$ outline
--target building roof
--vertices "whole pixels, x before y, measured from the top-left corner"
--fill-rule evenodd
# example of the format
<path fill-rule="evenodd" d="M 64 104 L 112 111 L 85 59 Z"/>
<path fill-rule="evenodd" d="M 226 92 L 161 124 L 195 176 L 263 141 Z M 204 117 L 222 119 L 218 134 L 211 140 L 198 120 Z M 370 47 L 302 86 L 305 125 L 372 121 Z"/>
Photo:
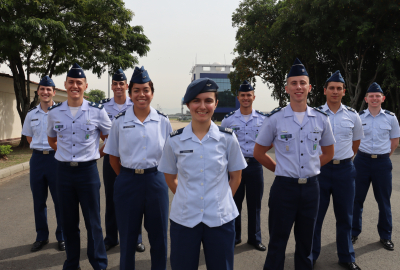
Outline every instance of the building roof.
<path fill-rule="evenodd" d="M 4 77 L 13 79 L 13 76 L 10 75 L 5 73 L 0 73 L 0 77 Z M 67 92 L 65 89 L 55 88 L 55 90 L 65 92 Z M 39 85 L 39 83 L 38 82 L 30 81 L 30 83 L 37 85 Z"/>

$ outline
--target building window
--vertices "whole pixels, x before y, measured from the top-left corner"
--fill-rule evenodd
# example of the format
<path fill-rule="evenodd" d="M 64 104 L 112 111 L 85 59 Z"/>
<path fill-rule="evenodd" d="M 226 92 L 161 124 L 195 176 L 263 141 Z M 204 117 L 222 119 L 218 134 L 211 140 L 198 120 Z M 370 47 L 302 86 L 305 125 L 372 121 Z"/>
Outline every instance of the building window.
<path fill-rule="evenodd" d="M 218 101 L 219 99 L 218 106 L 220 108 L 224 108 L 228 107 L 231 108 L 235 108 L 236 104 L 235 96 L 231 93 L 231 87 L 230 80 L 227 78 L 213 78 L 213 79 L 217 84 L 219 88 L 218 91 Z"/>
<path fill-rule="evenodd" d="M 209 71 L 212 69 L 209 67 L 203 66 L 203 71 Z"/>

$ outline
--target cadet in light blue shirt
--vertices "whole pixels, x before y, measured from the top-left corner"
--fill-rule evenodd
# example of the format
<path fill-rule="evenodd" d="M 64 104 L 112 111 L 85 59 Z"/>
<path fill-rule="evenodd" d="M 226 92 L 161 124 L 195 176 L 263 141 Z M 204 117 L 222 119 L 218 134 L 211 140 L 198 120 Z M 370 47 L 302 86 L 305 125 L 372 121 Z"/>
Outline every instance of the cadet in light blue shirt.
<path fill-rule="evenodd" d="M 154 86 L 146 69 L 136 67 L 132 76 L 129 87 L 129 94 L 134 106 L 119 114 L 114 119 L 109 137 L 104 152 L 110 155 L 110 162 L 117 176 L 114 188 L 114 198 L 116 218 L 120 235 L 120 247 L 121 251 L 120 262 L 120 270 L 127 270 L 135 269 L 135 253 L 137 249 L 136 241 L 141 230 L 142 219 L 144 218 L 144 226 L 148 233 L 151 250 L 151 269 L 166 270 L 167 252 L 168 210 L 169 206 L 168 190 L 164 176 L 157 168 L 165 142 L 172 130 L 168 117 L 150 106 L 154 92 Z"/>
<path fill-rule="evenodd" d="M 378 204 L 379 212 L 379 219 L 377 227 L 381 243 L 385 249 L 394 250 L 394 245 L 391 239 L 392 233 L 392 217 L 390 199 L 392 191 L 392 163 L 389 156 L 394 152 L 399 143 L 400 131 L 398 121 L 394 113 L 382 109 L 381 104 L 385 101 L 385 97 L 381 88 L 377 83 L 373 83 L 369 88 L 366 95 L 365 100 L 369 108 L 359 113 L 362 122 L 365 138 L 361 139 L 361 143 L 357 154 L 354 161 L 357 172 L 356 181 L 356 193 L 354 203 L 354 209 L 352 229 L 352 236 L 353 244 L 355 244 L 362 229 L 362 219 L 363 205 L 371 183 L 373 187 L 375 198 Z"/>
<path fill-rule="evenodd" d="M 253 157 L 253 153 L 255 142 L 262 124 L 265 118 L 265 114 L 252 108 L 253 101 L 255 100 L 254 88 L 245 80 L 238 90 L 238 100 L 240 104 L 240 109 L 236 110 L 225 116 L 220 126 L 231 128 L 235 133 L 239 142 L 242 152 L 248 165 L 242 172 L 242 177 L 240 185 L 234 197 L 235 202 L 239 212 L 239 216 L 235 219 L 235 230 L 236 234 L 235 245 L 241 243 L 241 213 L 243 201 L 246 193 L 247 210 L 248 214 L 248 238 L 247 243 L 253 245 L 257 250 L 264 251 L 267 249 L 261 241 L 261 229 L 260 222 L 261 204 L 263 195 L 264 187 L 263 169 L 261 164 Z"/>
<path fill-rule="evenodd" d="M 234 202 L 233 197 L 240 183 L 241 172 L 247 165 L 241 152 L 239 144 L 231 129 L 217 126 L 210 120 L 217 105 L 217 85 L 212 79 L 204 78 L 194 81 L 188 86 L 183 102 L 189 107 L 192 118 L 192 122 L 184 128 L 174 131 L 166 142 L 158 170 L 164 172 L 166 181 L 170 189 L 175 195 L 171 207 L 170 219 L 171 255 L 171 266 L 173 270 L 193 270 L 198 269 L 200 247 L 203 243 L 207 269 L 212 270 L 233 270 L 235 234 L 234 220 L 238 215 L 238 211 Z M 228 182 L 228 173 L 230 178 Z"/>
<path fill-rule="evenodd" d="M 45 76 L 40 80 L 37 92 L 41 103 L 27 112 L 22 131 L 22 135 L 26 136 L 31 148 L 33 151 L 30 161 L 30 183 L 33 199 L 36 232 L 37 232 L 36 240 L 32 246 L 31 251 L 38 251 L 49 242 L 49 232 L 47 220 L 47 208 L 46 203 L 48 196 L 48 190 L 50 189 L 55 208 L 57 223 L 56 236 L 58 243 L 58 247 L 60 251 L 65 251 L 65 244 L 61 226 L 58 200 L 56 188 L 56 169 L 57 163 L 54 158 L 55 152 L 50 146 L 47 139 L 47 129 L 48 107 L 54 104 L 53 99 L 56 93 L 54 81 L 49 76 Z"/>
<path fill-rule="evenodd" d="M 317 178 L 321 167 L 331 160 L 334 154 L 334 137 L 327 114 L 318 109 L 307 107 L 307 97 L 311 89 L 307 72 L 300 60 L 296 59 L 287 77 L 287 84 L 285 88 L 290 97 L 290 104 L 283 108 L 277 108 L 268 114 L 257 138 L 253 156 L 264 166 L 275 173 L 276 177 L 270 191 L 269 204 L 269 228 L 270 240 L 264 270 L 283 270 L 284 266 L 286 245 L 293 225 L 296 242 L 295 259 L 295 269 L 313 269 L 313 264 L 310 258 L 312 246 L 315 222 L 317 217 L 319 201 L 319 187 Z M 266 153 L 273 145 L 275 148 L 276 162 Z M 319 155 L 318 146 L 321 146 L 322 155 Z"/>
<path fill-rule="evenodd" d="M 336 142 L 334 145 L 335 153 L 332 161 L 321 167 L 321 172 L 318 177 L 320 189 L 320 198 L 318 215 L 314 234 L 313 249 L 313 261 L 315 262 L 319 256 L 321 249 L 321 234 L 322 226 L 330 201 L 330 196 L 332 196 L 336 220 L 336 229 L 337 237 L 336 241 L 339 260 L 339 264 L 345 268 L 352 270 L 360 270 L 359 266 L 355 262 L 355 255 L 351 239 L 351 227 L 353 216 L 353 208 L 355 192 L 355 179 L 356 171 L 352 159 L 360 144 L 360 140 L 364 137 L 360 118 L 357 112 L 353 108 L 346 106 L 341 103 L 342 97 L 345 96 L 345 81 L 338 70 L 326 81 L 324 88 L 324 92 L 327 101 L 325 105 L 318 108 L 328 114 L 332 127 Z"/>

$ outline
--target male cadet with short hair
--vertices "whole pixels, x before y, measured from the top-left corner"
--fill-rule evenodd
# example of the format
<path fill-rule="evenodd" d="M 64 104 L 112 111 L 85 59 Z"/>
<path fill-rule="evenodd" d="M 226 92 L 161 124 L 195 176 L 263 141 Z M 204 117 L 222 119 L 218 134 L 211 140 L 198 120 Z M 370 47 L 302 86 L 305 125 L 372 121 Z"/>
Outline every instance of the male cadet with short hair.
<path fill-rule="evenodd" d="M 56 238 L 58 242 L 58 248 L 61 252 L 65 250 L 65 244 L 61 225 L 56 185 L 56 167 L 57 163 L 54 158 L 55 152 L 50 146 L 47 139 L 47 126 L 48 108 L 54 104 L 53 99 L 56 93 L 55 89 L 55 85 L 53 81 L 49 76 L 45 76 L 40 80 L 37 92 L 40 100 L 40 104 L 29 110 L 24 122 L 22 131 L 22 135 L 26 136 L 31 148 L 33 151 L 30 161 L 30 184 L 33 197 L 35 223 L 37 235 L 31 250 L 33 252 L 40 250 L 45 245 L 49 243 L 49 232 L 47 220 L 47 207 L 46 203 L 48 196 L 48 189 L 50 189 L 51 195 L 54 203 L 57 225 L 56 234 Z"/>
<path fill-rule="evenodd" d="M 261 204 L 264 188 L 263 170 L 261 164 L 253 157 L 253 153 L 255 142 L 262 124 L 265 118 L 265 114 L 252 108 L 253 101 L 255 100 L 254 88 L 245 80 L 239 89 L 237 98 L 240 104 L 240 109 L 232 112 L 226 116 L 222 121 L 221 126 L 231 128 L 236 134 L 244 157 L 248 165 L 242 172 L 242 179 L 239 187 L 234 196 L 235 203 L 239 211 L 239 215 L 235 220 L 235 228 L 236 234 L 235 241 L 235 245 L 241 243 L 241 213 L 243 201 L 246 193 L 247 208 L 248 212 L 248 239 L 247 243 L 254 246 L 258 250 L 265 252 L 266 248 L 261 241 L 260 216 L 261 208 Z"/>
<path fill-rule="evenodd" d="M 320 197 L 318 215 L 314 233 L 313 250 L 313 257 L 314 265 L 320 254 L 321 248 L 321 231 L 324 218 L 330 203 L 330 197 L 332 194 L 333 205 L 336 221 L 336 238 L 337 252 L 339 259 L 339 264 L 343 267 L 352 270 L 358 270 L 360 269 L 355 262 L 355 255 L 351 239 L 351 231 L 354 199 L 355 193 L 355 179 L 356 171 L 353 163 L 352 158 L 357 151 L 360 144 L 360 140 L 364 137 L 360 118 L 357 112 L 352 108 L 344 105 L 340 102 L 345 95 L 345 81 L 338 70 L 326 81 L 324 88 L 324 93 L 326 96 L 326 104 L 318 108 L 322 111 L 328 114 L 336 142 L 334 145 L 334 155 L 333 159 L 325 165 L 321 167 L 321 172 L 318 178 L 320 189 Z"/>
<path fill-rule="evenodd" d="M 362 229 L 362 219 L 363 205 L 371 182 L 379 210 L 379 218 L 377 227 L 381 243 L 386 250 L 394 250 L 394 245 L 391 239 L 392 233 L 392 217 L 390 199 L 392 191 L 392 163 L 389 156 L 394 152 L 399 143 L 400 131 L 398 121 L 394 113 L 382 109 L 381 105 L 384 101 L 385 97 L 381 88 L 375 81 L 369 88 L 366 93 L 365 100 L 369 108 L 359 113 L 361 119 L 365 137 L 361 141 L 360 147 L 354 160 L 354 164 L 357 170 L 356 183 L 356 193 L 354 203 L 354 207 L 352 229 L 352 240 L 354 245 Z"/>
<path fill-rule="evenodd" d="M 283 108 L 277 108 L 268 114 L 257 137 L 253 156 L 265 167 L 274 172 L 276 176 L 270 191 L 269 204 L 269 228 L 270 240 L 264 270 L 283 270 L 287 243 L 292 228 L 294 223 L 294 236 L 296 241 L 295 258 L 295 269 L 313 269 L 313 264 L 311 257 L 312 245 L 315 222 L 317 217 L 319 201 L 319 193 L 318 176 L 320 172 L 320 167 L 326 164 L 333 158 L 335 141 L 327 114 L 318 109 L 307 106 L 307 97 L 312 87 L 309 82 L 309 76 L 303 64 L 297 58 L 287 76 L 287 84 L 284 88 L 290 97 L 290 104 Z M 275 147 L 276 162 L 265 152 Z M 323 154 L 319 155 L 318 146 L 321 148 Z"/>
<path fill-rule="evenodd" d="M 50 146 L 56 151 L 55 158 L 58 162 L 57 188 L 60 207 L 62 224 L 66 246 L 67 258 L 62 269 L 79 270 L 80 246 L 79 213 L 79 205 L 80 203 L 88 235 L 87 254 L 90 262 L 94 270 L 107 269 L 107 256 L 103 239 L 100 215 L 100 180 L 96 160 L 100 158 L 99 147 L 100 132 L 107 137 L 111 126 L 111 122 L 103 106 L 83 99 L 84 93 L 88 86 L 84 72 L 80 66 L 75 63 L 68 73 L 64 84 L 68 95 L 67 101 L 60 103 L 49 108 L 47 133 Z"/>
<path fill-rule="evenodd" d="M 109 155 L 105 154 L 103 161 L 103 177 L 106 200 L 105 227 L 106 235 L 104 241 L 105 247 L 107 251 L 119 244 L 118 237 L 118 231 L 117 222 L 115 214 L 114 195 L 113 197 L 115 180 L 117 176 L 110 164 Z M 101 100 L 100 102 L 104 107 L 111 121 L 113 120 L 116 115 L 127 110 L 133 104 L 130 98 L 127 98 L 126 92 L 128 88 L 127 79 L 122 69 L 119 69 L 113 74 L 111 87 L 115 97 Z M 142 242 L 142 235 L 140 232 L 137 243 L 136 251 L 141 252 L 145 252 L 145 247 Z"/>

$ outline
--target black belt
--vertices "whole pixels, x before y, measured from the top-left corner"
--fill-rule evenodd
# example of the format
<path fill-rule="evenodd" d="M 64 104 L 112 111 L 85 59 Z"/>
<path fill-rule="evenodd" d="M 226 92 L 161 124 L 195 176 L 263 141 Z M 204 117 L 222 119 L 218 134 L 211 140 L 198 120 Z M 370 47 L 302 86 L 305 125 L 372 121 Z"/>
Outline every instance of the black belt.
<path fill-rule="evenodd" d="M 155 167 L 144 169 L 134 169 L 123 167 L 125 169 L 131 171 L 135 174 L 145 174 L 158 171 L 158 167 L 157 166 Z"/>
<path fill-rule="evenodd" d="M 316 182 L 317 180 L 317 176 L 315 176 L 307 178 L 294 178 L 282 176 L 277 176 L 275 177 L 279 180 L 278 181 L 284 180 L 282 181 L 292 182 L 290 183 L 306 184 L 312 182 Z"/>
<path fill-rule="evenodd" d="M 248 163 L 259 162 L 253 157 L 245 157 L 245 161 Z"/>
<path fill-rule="evenodd" d="M 327 163 L 329 164 L 333 164 L 335 165 L 347 163 L 351 161 L 353 159 L 351 158 L 346 158 L 348 159 L 338 160 L 332 160 L 329 162 Z"/>
<path fill-rule="evenodd" d="M 92 161 L 80 162 L 67 162 L 59 161 L 59 165 L 60 164 L 64 166 L 71 167 L 87 167 L 94 164 L 95 162 L 96 164 L 96 160 L 90 160 Z"/>
<path fill-rule="evenodd" d="M 54 150 L 47 150 L 41 151 L 34 149 L 33 148 L 33 152 L 37 153 L 38 154 L 47 154 L 54 153 Z"/>
<path fill-rule="evenodd" d="M 359 150 L 357 153 L 357 156 L 359 153 L 359 155 L 375 159 L 378 158 L 387 158 L 391 155 L 389 153 L 385 154 L 370 154 L 363 152 Z"/>

